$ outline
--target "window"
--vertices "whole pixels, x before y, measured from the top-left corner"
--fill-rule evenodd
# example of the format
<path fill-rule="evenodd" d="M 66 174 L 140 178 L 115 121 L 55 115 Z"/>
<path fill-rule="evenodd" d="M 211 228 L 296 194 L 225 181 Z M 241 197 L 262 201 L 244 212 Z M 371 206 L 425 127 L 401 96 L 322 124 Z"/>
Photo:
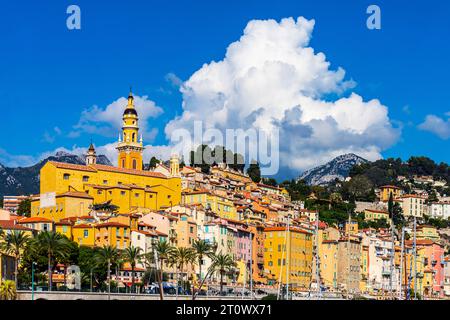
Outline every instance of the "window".
<path fill-rule="evenodd" d="M 121 191 L 121 195 L 124 196 L 125 196 L 125 191 Z"/>
<path fill-rule="evenodd" d="M 70 174 L 66 173 L 63 175 L 63 179 L 65 180 L 69 180 L 70 176 Z"/>
<path fill-rule="evenodd" d="M 43 224 L 43 231 L 49 231 L 48 224 Z"/>
<path fill-rule="evenodd" d="M 97 190 L 97 194 L 102 194 L 102 190 Z"/>
<path fill-rule="evenodd" d="M 122 159 L 122 166 L 124 169 L 125 165 L 125 159 Z"/>
<path fill-rule="evenodd" d="M 120 181 L 118 181 L 118 185 L 122 185 L 122 182 Z"/>
<path fill-rule="evenodd" d="M 139 193 L 135 193 L 135 197 L 138 198 L 139 197 Z"/>
<path fill-rule="evenodd" d="M 82 179 L 83 182 L 88 182 L 89 180 L 89 176 L 83 176 Z"/>
<path fill-rule="evenodd" d="M 132 163 L 132 167 L 133 169 L 137 169 L 137 164 L 136 159 L 133 159 Z"/>
<path fill-rule="evenodd" d="M 66 233 L 67 231 L 67 226 L 63 226 L 63 233 Z"/>
<path fill-rule="evenodd" d="M 87 238 L 89 235 L 89 230 L 84 230 L 84 238 Z"/>
<path fill-rule="evenodd" d="M 108 180 L 103 180 L 103 184 L 106 184 L 104 185 L 108 184 Z"/>

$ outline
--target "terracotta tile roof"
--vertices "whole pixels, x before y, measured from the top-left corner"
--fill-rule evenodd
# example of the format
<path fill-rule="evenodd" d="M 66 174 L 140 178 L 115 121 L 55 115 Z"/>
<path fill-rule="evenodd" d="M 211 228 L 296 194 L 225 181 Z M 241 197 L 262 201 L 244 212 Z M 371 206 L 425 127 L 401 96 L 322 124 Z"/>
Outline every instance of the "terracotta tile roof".
<path fill-rule="evenodd" d="M 51 220 L 46 218 L 40 217 L 30 217 L 28 218 L 24 218 L 19 220 L 17 223 L 21 224 L 32 223 L 50 223 L 53 221 Z"/>
<path fill-rule="evenodd" d="M 60 162 L 53 161 L 49 161 L 47 162 L 52 164 L 58 168 L 66 169 L 83 171 L 92 172 L 96 172 L 96 170 L 89 166 L 83 165 L 72 164 Z"/>
<path fill-rule="evenodd" d="M 365 209 L 365 211 L 377 213 L 388 214 L 390 214 L 386 211 L 371 209 Z"/>
<path fill-rule="evenodd" d="M 386 185 L 379 187 L 382 188 L 387 188 L 396 189 L 400 189 L 402 188 L 392 185 Z"/>
<path fill-rule="evenodd" d="M 120 168 L 112 166 L 98 164 L 86 166 L 87 165 L 80 165 L 51 161 L 48 162 L 52 164 L 58 168 L 75 170 L 91 172 L 104 171 L 110 172 L 125 173 L 143 176 L 146 176 L 160 178 L 168 178 L 163 174 L 149 171 Z"/>
<path fill-rule="evenodd" d="M 0 229 L 15 230 L 29 231 L 33 231 L 34 230 L 20 225 L 15 224 L 15 221 L 13 220 L 0 220 Z"/>
<path fill-rule="evenodd" d="M 413 198 L 422 199 L 426 199 L 426 197 L 415 194 L 405 194 L 399 197 L 402 198 Z"/>
<path fill-rule="evenodd" d="M 63 194 L 59 194 L 55 197 L 69 196 L 72 197 L 84 198 L 89 199 L 93 199 L 93 197 L 88 194 L 84 192 L 68 191 L 70 192 L 61 193 Z"/>
<path fill-rule="evenodd" d="M 92 165 L 92 167 L 98 170 L 110 172 L 125 173 L 143 176 L 162 178 L 166 179 L 167 178 L 164 174 L 156 172 L 149 171 L 139 170 L 128 169 L 115 167 L 106 165 L 96 164 L 97 165 Z"/>
<path fill-rule="evenodd" d="M 73 225 L 73 222 L 69 220 L 60 220 L 60 221 L 55 223 L 55 226 L 68 226 L 66 225 L 70 226 Z"/>
<path fill-rule="evenodd" d="M 129 226 L 121 223 L 115 222 L 105 222 L 107 223 L 98 224 L 95 226 L 96 228 L 113 227 L 120 227 L 129 228 Z"/>
<path fill-rule="evenodd" d="M 94 226 L 87 224 L 77 224 L 79 225 L 75 225 L 73 226 L 74 230 L 76 228 L 91 228 Z"/>
<path fill-rule="evenodd" d="M 286 231 L 286 227 L 282 226 L 278 226 L 280 227 L 266 227 L 264 230 L 264 232 L 279 231 Z M 311 234 L 311 233 L 305 230 L 300 229 L 293 227 L 292 226 L 289 230 L 293 232 L 301 233 L 306 234 Z"/>
<path fill-rule="evenodd" d="M 183 192 L 184 195 L 191 195 L 198 194 L 202 194 L 206 193 L 207 194 L 211 194 L 211 192 L 210 191 L 205 189 L 206 190 L 199 190 L 187 192 Z"/>

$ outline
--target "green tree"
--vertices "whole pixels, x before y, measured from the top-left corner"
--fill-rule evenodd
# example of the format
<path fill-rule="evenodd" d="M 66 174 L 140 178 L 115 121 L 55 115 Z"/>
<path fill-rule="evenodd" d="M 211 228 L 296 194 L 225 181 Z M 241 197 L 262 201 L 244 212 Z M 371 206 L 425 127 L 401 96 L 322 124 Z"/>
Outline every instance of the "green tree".
<path fill-rule="evenodd" d="M 181 274 L 181 281 L 183 284 L 183 289 L 185 289 L 184 284 L 184 267 L 195 261 L 195 253 L 194 249 L 190 248 L 180 247 L 178 247 L 173 250 L 172 255 L 173 261 L 177 269 L 177 291 L 178 289 L 178 275 Z"/>
<path fill-rule="evenodd" d="M 350 181 L 343 183 L 343 187 L 347 192 L 348 196 L 348 200 L 355 201 L 362 200 L 360 201 L 365 201 L 370 194 L 373 187 L 373 185 L 367 177 L 363 175 L 355 175 Z"/>
<path fill-rule="evenodd" d="M 231 272 L 234 267 L 236 267 L 236 263 L 232 257 L 231 255 L 227 254 L 218 253 L 211 256 L 212 260 L 212 262 L 209 269 L 210 269 L 211 273 L 218 273 L 220 277 L 220 293 L 223 294 L 223 277 L 226 273 Z"/>
<path fill-rule="evenodd" d="M 142 250 L 140 247 L 136 247 L 130 246 L 132 247 L 128 247 L 124 250 L 123 255 L 124 261 L 129 263 L 131 267 L 132 276 L 132 280 L 131 291 L 135 293 L 135 272 L 136 264 L 141 262 L 141 254 Z"/>
<path fill-rule="evenodd" d="M 261 171 L 258 162 L 254 161 L 253 160 L 251 164 L 250 162 L 249 168 L 247 170 L 247 174 L 249 175 L 253 182 L 258 183 L 261 181 Z"/>
<path fill-rule="evenodd" d="M 210 243 L 209 243 L 202 239 L 197 239 L 199 240 L 194 240 L 192 247 L 194 251 L 195 257 L 196 257 L 198 261 L 199 271 L 198 279 L 199 283 L 200 284 L 202 280 L 202 266 L 203 260 L 206 256 L 210 256 L 214 252 L 213 248 Z M 195 287 L 194 285 L 194 290 L 192 290 L 192 294 L 194 299 Z M 199 287 L 198 290 L 201 290 L 201 287 Z"/>
<path fill-rule="evenodd" d="M 114 265 L 118 265 L 120 260 L 120 252 L 116 247 L 108 245 L 107 245 L 100 248 L 96 251 L 95 258 L 96 261 L 98 266 L 106 267 L 107 271 L 107 273 L 108 293 L 112 292 L 111 291 L 111 267 Z"/>
<path fill-rule="evenodd" d="M 159 287 L 160 299 L 163 300 L 163 285 L 162 287 L 163 275 L 164 263 L 168 261 L 171 257 L 173 255 L 174 249 L 167 241 L 159 241 L 154 244 L 153 249 L 156 253 L 157 257 L 157 261 L 155 261 L 155 263 L 159 263 L 158 281 Z M 152 258 L 148 256 L 147 260 L 152 260 Z M 153 251 L 152 253 L 148 253 L 147 255 L 154 254 Z"/>
<path fill-rule="evenodd" d="M 34 251 L 39 255 L 43 253 L 47 256 L 48 276 L 48 280 L 49 290 L 51 291 L 52 287 L 52 283 L 53 267 L 57 260 L 63 257 L 67 256 L 69 244 L 67 239 L 60 234 L 53 231 L 45 231 L 41 232 L 31 240 L 31 245 Z"/>
<path fill-rule="evenodd" d="M 87 246 L 80 246 L 78 252 L 78 265 L 82 274 L 82 285 L 85 287 L 91 286 L 91 277 L 92 279 L 92 287 L 98 287 L 102 284 L 107 280 L 107 265 L 98 265 L 96 256 L 99 248 L 94 248 Z"/>
<path fill-rule="evenodd" d="M 263 178 L 262 177 L 261 182 L 267 185 L 274 186 L 278 186 L 278 184 L 276 180 L 277 179 L 271 178 Z"/>
<path fill-rule="evenodd" d="M 160 159 L 159 161 L 156 157 L 152 156 L 151 160 L 150 158 L 149 166 L 149 170 L 156 168 L 156 166 L 160 163 Z"/>
<path fill-rule="evenodd" d="M 5 253 L 13 256 L 15 261 L 14 266 L 15 270 L 14 275 L 15 287 L 18 288 L 18 271 L 20 260 L 22 254 L 29 242 L 30 238 L 25 232 L 15 230 L 6 234 L 2 234 L 0 241 L 0 251 L 5 252 Z"/>
<path fill-rule="evenodd" d="M 20 202 L 17 210 L 17 214 L 21 216 L 24 216 L 29 217 L 31 214 L 31 202 L 30 198 L 26 198 Z"/>

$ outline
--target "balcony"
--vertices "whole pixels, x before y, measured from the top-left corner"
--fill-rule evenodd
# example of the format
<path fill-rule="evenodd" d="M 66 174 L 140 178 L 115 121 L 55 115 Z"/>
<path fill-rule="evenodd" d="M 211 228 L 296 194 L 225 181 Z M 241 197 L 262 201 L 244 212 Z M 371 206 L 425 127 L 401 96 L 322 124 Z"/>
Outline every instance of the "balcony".
<path fill-rule="evenodd" d="M 385 276 L 390 277 L 391 275 L 391 271 L 388 269 L 384 269 L 383 267 L 382 272 L 382 276 Z"/>

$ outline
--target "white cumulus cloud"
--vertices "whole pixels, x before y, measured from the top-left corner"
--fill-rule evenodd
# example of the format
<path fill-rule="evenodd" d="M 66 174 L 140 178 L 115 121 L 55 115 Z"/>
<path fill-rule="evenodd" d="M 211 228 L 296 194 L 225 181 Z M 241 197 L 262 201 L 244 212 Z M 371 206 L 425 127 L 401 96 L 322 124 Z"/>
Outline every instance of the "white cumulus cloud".
<path fill-rule="evenodd" d="M 297 172 L 325 162 L 338 155 L 349 152 L 374 160 L 381 157 L 381 151 L 389 147 L 399 139 L 400 129 L 394 127 L 388 115 L 388 109 L 377 99 L 366 101 L 355 92 L 349 92 L 356 84 L 351 80 L 346 80 L 344 69 L 340 68 L 333 70 L 324 53 L 318 53 L 309 45 L 315 21 L 299 17 L 298 19 L 286 18 L 278 22 L 274 20 L 253 20 L 248 23 L 240 39 L 230 44 L 223 59 L 205 64 L 190 77 L 180 88 L 183 98 L 183 113 L 168 123 L 164 129 L 168 139 L 177 128 L 185 128 L 192 131 L 194 120 L 202 121 L 205 128 L 216 128 L 222 131 L 228 128 L 263 129 L 270 133 L 276 128 L 280 133 L 280 157 L 281 165 Z"/>
<path fill-rule="evenodd" d="M 448 118 L 446 120 L 435 115 L 427 115 L 423 123 L 419 124 L 418 128 L 425 131 L 428 131 L 436 135 L 442 139 L 446 140 L 450 138 L 450 111 L 445 114 Z"/>
<path fill-rule="evenodd" d="M 69 133 L 69 137 L 79 137 L 82 133 L 95 134 L 101 135 L 107 137 L 117 137 L 122 127 L 122 115 L 127 103 L 127 98 L 121 97 L 104 108 L 99 107 L 95 105 L 90 108 L 83 111 L 77 124 L 73 126 L 73 130 Z M 157 129 L 149 127 L 149 119 L 157 117 L 163 113 L 163 109 L 156 105 L 155 101 L 149 100 L 147 96 L 134 96 L 134 104 L 138 113 L 140 130 L 145 140 L 152 141 L 157 134 Z"/>

